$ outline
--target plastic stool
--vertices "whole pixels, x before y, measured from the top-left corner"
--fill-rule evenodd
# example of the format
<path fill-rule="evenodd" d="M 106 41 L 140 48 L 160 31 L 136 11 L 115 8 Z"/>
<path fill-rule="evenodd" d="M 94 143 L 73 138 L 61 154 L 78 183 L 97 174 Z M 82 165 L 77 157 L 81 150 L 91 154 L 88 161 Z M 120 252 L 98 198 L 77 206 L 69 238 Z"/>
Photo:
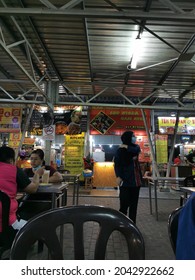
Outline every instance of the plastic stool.
<path fill-rule="evenodd" d="M 85 188 L 89 188 L 87 187 L 92 188 L 93 188 L 93 176 L 89 177 L 85 177 Z"/>

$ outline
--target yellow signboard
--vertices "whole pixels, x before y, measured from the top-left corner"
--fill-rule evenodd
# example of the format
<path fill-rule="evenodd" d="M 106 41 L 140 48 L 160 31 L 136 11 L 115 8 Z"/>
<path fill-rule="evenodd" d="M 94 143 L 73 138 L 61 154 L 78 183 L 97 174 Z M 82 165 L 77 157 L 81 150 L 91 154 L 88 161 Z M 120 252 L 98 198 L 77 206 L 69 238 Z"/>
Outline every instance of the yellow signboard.
<path fill-rule="evenodd" d="M 65 164 L 65 169 L 67 169 L 71 171 L 71 173 L 75 174 L 78 173 L 82 173 L 83 167 L 84 146 L 85 137 L 85 133 L 83 132 L 84 133 L 73 135 L 65 135 L 65 154 L 64 152 L 65 158 L 64 160 Z"/>
<path fill-rule="evenodd" d="M 79 145 L 83 146 L 84 145 L 85 137 L 85 133 L 83 132 L 80 134 L 70 135 L 66 135 L 65 137 L 66 141 L 65 144 L 68 145 Z"/>
<path fill-rule="evenodd" d="M 83 157 L 83 148 L 80 146 L 66 146 L 65 151 L 65 156 L 68 157 L 76 157 L 80 156 L 78 157 Z"/>
<path fill-rule="evenodd" d="M 168 161 L 168 150 L 167 135 L 155 135 L 156 149 L 156 159 L 157 163 L 167 163 Z"/>
<path fill-rule="evenodd" d="M 16 148 L 19 146 L 21 137 L 21 133 L 10 133 L 9 137 L 9 141 L 8 143 L 9 147 Z"/>
<path fill-rule="evenodd" d="M 178 134 L 182 134 L 195 135 L 195 117 L 183 118 L 185 117 L 180 117 L 179 120 L 178 124 L 178 128 L 177 132 Z M 158 117 L 159 132 L 162 134 L 173 134 L 174 132 L 175 125 L 176 121 L 176 118 L 174 117 Z"/>
<path fill-rule="evenodd" d="M 0 108 L 0 132 L 7 132 L 5 133 L 14 132 L 20 132 L 21 128 L 21 124 L 22 112 L 21 108 L 8 108 L 4 107 L 6 108 Z"/>

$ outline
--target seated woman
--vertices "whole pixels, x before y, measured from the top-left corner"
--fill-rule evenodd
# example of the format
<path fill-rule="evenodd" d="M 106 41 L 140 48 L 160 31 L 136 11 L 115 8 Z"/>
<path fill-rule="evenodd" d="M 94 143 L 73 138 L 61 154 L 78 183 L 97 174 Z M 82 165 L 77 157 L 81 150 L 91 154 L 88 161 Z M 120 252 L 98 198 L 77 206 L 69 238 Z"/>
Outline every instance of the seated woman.
<path fill-rule="evenodd" d="M 51 194 L 47 194 L 41 193 L 39 194 L 30 195 L 24 200 L 28 202 L 21 203 L 21 204 L 18 210 L 18 215 L 22 218 L 27 220 L 36 215 L 51 208 L 51 203 L 46 201 L 51 200 Z M 32 152 L 30 158 L 31 164 L 31 168 L 24 169 L 24 171 L 30 179 L 39 169 L 41 169 L 50 170 L 49 179 L 49 183 L 58 183 L 62 182 L 63 179 L 61 174 L 55 169 L 51 166 L 45 165 L 44 157 L 44 153 L 41 149 L 37 149 Z M 32 201 L 30 203 L 30 200 L 35 200 L 34 202 Z M 39 202 L 37 201 L 42 200 Z"/>
<path fill-rule="evenodd" d="M 49 181 L 51 183 L 57 183 L 62 182 L 62 176 L 56 169 L 51 166 L 47 165 L 45 165 L 44 157 L 44 153 L 43 150 L 39 149 L 38 149 L 36 150 L 35 150 L 31 153 L 30 158 L 31 164 L 31 168 L 28 168 L 24 169 L 24 171 L 28 176 L 29 177 L 33 177 L 34 173 L 40 168 L 44 166 L 45 170 L 50 170 L 50 174 Z"/>
<path fill-rule="evenodd" d="M 15 152 L 12 148 L 5 146 L 2 147 L 0 147 L 0 179 L 1 183 L 0 186 L 0 190 L 7 194 L 10 198 L 11 201 L 9 223 L 15 230 L 19 230 L 26 222 L 25 220 L 21 219 L 17 219 L 17 215 L 18 203 L 16 199 L 17 193 L 19 191 L 23 191 L 30 194 L 36 192 L 39 185 L 39 177 L 43 175 L 43 170 L 41 167 L 39 170 L 35 171 L 30 181 L 28 177 L 21 168 L 16 167 L 15 162 Z M 1 224 L 1 219 L 0 222 L 0 232 L 2 231 Z M 1 213 L 0 216 L 1 218 Z"/>

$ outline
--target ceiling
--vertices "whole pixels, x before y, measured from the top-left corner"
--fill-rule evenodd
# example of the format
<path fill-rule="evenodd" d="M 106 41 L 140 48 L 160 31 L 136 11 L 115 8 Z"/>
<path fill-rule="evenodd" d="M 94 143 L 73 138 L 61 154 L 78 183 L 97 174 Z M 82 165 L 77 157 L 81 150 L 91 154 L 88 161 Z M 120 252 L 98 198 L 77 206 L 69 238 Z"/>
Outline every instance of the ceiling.
<path fill-rule="evenodd" d="M 70 104 L 88 106 L 98 105 L 137 108 L 150 108 L 158 110 L 171 110 L 175 108 L 180 111 L 194 112 L 195 102 L 195 0 L 189 0 L 132 0 L 87 0 L 83 1 L 73 0 L 0 0 L 0 103 L 9 104 L 47 104 L 51 107 L 56 104 L 66 105 Z M 136 68 L 132 68 L 132 59 L 135 55 L 135 44 L 138 40 L 141 44 Z"/>

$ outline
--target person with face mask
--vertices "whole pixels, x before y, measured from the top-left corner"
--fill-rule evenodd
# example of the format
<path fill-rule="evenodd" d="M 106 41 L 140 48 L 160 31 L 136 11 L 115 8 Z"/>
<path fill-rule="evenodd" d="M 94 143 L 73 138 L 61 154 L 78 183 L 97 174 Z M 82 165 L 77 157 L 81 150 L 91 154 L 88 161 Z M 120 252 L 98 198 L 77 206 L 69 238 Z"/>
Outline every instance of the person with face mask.
<path fill-rule="evenodd" d="M 142 184 L 142 177 L 141 170 L 138 159 L 140 151 L 141 151 L 139 145 L 136 144 L 136 137 L 132 131 L 127 131 L 122 134 L 121 139 L 123 144 L 119 147 L 116 153 L 114 160 L 114 166 L 115 172 L 117 179 L 117 183 L 120 189 L 120 195 L 119 193 L 120 203 L 120 207 L 119 211 L 126 215 L 128 210 L 129 210 L 128 216 L 135 224 L 136 222 L 137 208 L 140 188 Z"/>
<path fill-rule="evenodd" d="M 46 201 L 51 201 L 52 197 L 51 198 L 51 194 L 43 193 L 41 193 L 37 194 L 32 194 L 25 198 L 26 203 L 22 203 L 18 209 L 18 216 L 22 218 L 23 219 L 28 220 L 38 214 L 51 208 L 51 203 Z M 34 174 L 40 170 L 44 169 L 43 170 L 42 175 L 44 171 L 45 170 L 49 170 L 49 183 L 59 183 L 63 180 L 62 176 L 56 169 L 51 166 L 45 164 L 44 158 L 44 154 L 43 150 L 39 149 L 36 149 L 31 153 L 30 158 L 31 164 L 31 168 L 27 168 L 23 170 L 29 178 L 33 177 Z M 27 203 L 26 204 L 27 200 L 32 202 Z"/>
<path fill-rule="evenodd" d="M 44 166 L 45 171 L 46 170 L 50 170 L 49 181 L 49 183 L 57 183 L 62 182 L 63 179 L 61 174 L 54 168 L 51 166 L 45 165 L 44 158 L 44 154 L 43 150 L 39 149 L 37 149 L 33 151 L 30 156 L 31 166 L 31 168 L 28 168 L 24 169 L 24 172 L 29 176 L 27 177 L 32 177 L 36 171 L 37 170 Z"/>

